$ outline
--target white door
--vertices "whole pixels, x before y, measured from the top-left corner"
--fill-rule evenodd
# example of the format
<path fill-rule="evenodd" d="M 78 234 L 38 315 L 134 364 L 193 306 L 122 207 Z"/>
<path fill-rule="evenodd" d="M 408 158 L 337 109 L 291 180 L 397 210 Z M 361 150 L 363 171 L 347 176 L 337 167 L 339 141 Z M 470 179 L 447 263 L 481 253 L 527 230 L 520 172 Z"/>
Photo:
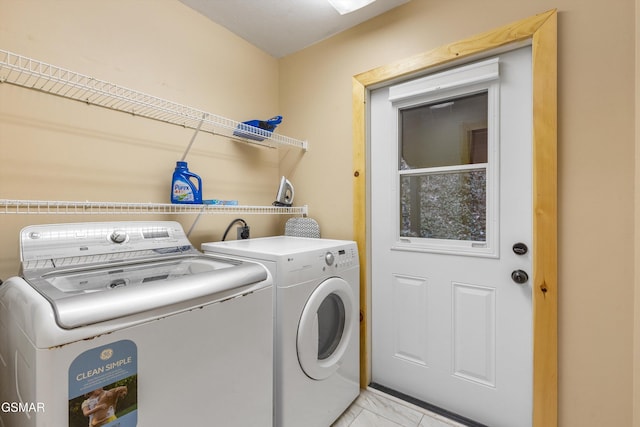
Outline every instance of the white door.
<path fill-rule="evenodd" d="M 532 425 L 532 304 L 531 289 L 532 209 L 532 134 L 531 47 L 525 47 L 491 58 L 371 91 L 370 104 L 371 175 L 372 381 L 483 424 L 510 427 Z"/>

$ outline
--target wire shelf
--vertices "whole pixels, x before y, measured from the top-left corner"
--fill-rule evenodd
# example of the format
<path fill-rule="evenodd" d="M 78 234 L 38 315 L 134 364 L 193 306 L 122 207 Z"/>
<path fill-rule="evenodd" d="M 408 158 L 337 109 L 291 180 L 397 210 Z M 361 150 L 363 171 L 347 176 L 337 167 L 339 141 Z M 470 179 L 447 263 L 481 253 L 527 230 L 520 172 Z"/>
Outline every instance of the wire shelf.
<path fill-rule="evenodd" d="M 89 215 L 116 214 L 127 215 L 170 214 L 232 214 L 305 215 L 309 214 L 307 205 L 296 207 L 226 205 L 203 205 L 156 203 L 128 203 L 116 202 L 62 201 L 23 200 L 0 199 L 0 214 L 40 214 Z"/>
<path fill-rule="evenodd" d="M 250 144 L 272 147 L 283 145 L 297 147 L 307 151 L 308 142 L 299 140 L 270 132 L 213 114 L 97 79 L 4 50 L 0 50 L 0 82 L 7 83 L 102 107 L 188 128 L 197 129 L 211 134 L 223 136 Z"/>

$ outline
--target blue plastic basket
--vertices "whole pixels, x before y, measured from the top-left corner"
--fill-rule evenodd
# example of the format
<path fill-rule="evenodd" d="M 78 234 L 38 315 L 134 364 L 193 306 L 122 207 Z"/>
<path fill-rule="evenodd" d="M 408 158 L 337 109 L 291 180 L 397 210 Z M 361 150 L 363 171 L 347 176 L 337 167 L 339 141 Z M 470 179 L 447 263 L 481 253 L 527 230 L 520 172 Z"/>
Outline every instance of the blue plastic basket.
<path fill-rule="evenodd" d="M 236 136 L 253 140 L 260 141 L 271 136 L 271 134 L 282 121 L 282 116 L 275 116 L 267 120 L 252 120 L 243 122 L 239 124 L 233 134 Z"/>

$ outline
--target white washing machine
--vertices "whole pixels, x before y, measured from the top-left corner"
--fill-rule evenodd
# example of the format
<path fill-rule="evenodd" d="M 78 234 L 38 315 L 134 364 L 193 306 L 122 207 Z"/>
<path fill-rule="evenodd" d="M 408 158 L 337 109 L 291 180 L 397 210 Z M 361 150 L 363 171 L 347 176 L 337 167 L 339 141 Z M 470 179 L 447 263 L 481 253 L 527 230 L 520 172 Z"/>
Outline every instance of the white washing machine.
<path fill-rule="evenodd" d="M 271 426 L 273 417 L 273 287 L 270 273 L 260 264 L 205 256 L 191 246 L 180 225 L 174 221 L 63 224 L 27 227 L 21 233 L 22 276 L 10 278 L 0 285 L 0 427 L 173 426 Z"/>
<path fill-rule="evenodd" d="M 240 260 L 258 261 L 266 266 L 274 276 L 276 321 L 275 325 L 274 408 L 274 426 L 279 427 L 329 427 L 359 394 L 359 266 L 357 245 L 350 241 L 279 236 L 273 237 L 202 244 L 202 250 L 207 254 L 231 257 Z"/>

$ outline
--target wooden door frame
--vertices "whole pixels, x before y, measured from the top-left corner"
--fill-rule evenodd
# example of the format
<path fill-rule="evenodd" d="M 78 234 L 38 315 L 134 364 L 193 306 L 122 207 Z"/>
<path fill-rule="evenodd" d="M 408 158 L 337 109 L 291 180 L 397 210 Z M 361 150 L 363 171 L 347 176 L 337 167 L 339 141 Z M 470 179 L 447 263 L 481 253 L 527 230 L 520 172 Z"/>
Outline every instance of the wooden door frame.
<path fill-rule="evenodd" d="M 370 285 L 368 261 L 367 208 L 367 143 L 366 104 L 368 92 L 375 87 L 415 75 L 494 54 L 528 44 L 532 46 L 533 134 L 533 250 L 532 284 L 533 294 L 533 406 L 532 423 L 534 427 L 556 427 L 558 402 L 557 381 L 557 86 L 557 11 L 554 9 L 469 38 L 353 76 L 353 144 L 354 238 L 358 244 L 360 255 L 360 268 L 361 322 L 360 331 L 361 387 L 366 387 L 370 381 L 370 356 L 368 306 Z"/>

